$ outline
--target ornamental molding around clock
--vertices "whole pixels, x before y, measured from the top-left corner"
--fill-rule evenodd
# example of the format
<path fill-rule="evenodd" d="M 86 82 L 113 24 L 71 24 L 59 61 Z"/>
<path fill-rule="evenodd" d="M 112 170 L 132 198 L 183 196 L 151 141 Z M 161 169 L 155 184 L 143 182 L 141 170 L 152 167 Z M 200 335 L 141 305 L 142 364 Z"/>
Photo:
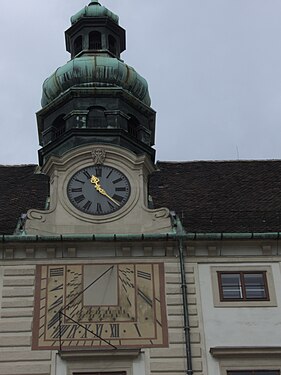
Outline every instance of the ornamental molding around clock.
<path fill-rule="evenodd" d="M 111 222 L 128 214 L 132 210 L 139 200 L 141 192 L 141 181 L 136 182 L 139 177 L 138 171 L 141 169 L 141 164 L 136 165 L 132 160 L 121 153 L 106 147 L 92 147 L 84 154 L 74 155 L 66 160 L 65 166 L 67 167 L 61 178 L 63 182 L 60 196 L 60 200 L 65 210 L 78 219 L 82 221 L 94 223 L 106 223 Z M 80 189 L 82 185 L 82 193 L 71 192 L 69 188 Z M 83 209 L 84 205 L 92 203 L 90 210 Z M 79 203 L 80 198 L 84 193 L 85 199 Z M 119 192 L 114 190 L 122 188 L 126 190 Z M 78 203 L 74 200 L 78 198 Z M 81 180 L 80 184 L 77 180 Z M 95 207 L 92 206 L 95 202 Z"/>
<path fill-rule="evenodd" d="M 164 280 L 164 263 L 94 263 L 92 264 L 65 264 L 37 266 L 36 278 L 35 309 L 33 328 L 33 349 L 60 350 L 110 349 L 127 348 L 168 347 L 167 321 Z"/>
<path fill-rule="evenodd" d="M 147 184 L 149 174 L 154 171 L 155 167 L 148 157 L 138 156 L 123 148 L 107 145 L 91 146 L 87 145 L 68 152 L 61 158 L 53 157 L 45 164 L 43 172 L 50 177 L 50 203 L 48 211 L 29 209 L 25 229 L 27 234 L 44 234 L 57 233 L 61 234 L 76 233 L 98 233 L 102 234 L 111 233 L 150 233 L 167 232 L 171 230 L 171 222 L 168 208 L 150 209 L 147 206 L 148 199 Z"/>

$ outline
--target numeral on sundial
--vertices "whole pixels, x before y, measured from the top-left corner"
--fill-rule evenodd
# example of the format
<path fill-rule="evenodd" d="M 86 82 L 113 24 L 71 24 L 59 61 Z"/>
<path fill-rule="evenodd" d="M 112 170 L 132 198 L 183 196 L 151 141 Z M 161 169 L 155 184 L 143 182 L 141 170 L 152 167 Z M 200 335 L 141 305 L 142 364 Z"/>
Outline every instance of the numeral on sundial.
<path fill-rule="evenodd" d="M 143 292 L 139 289 L 138 290 L 138 294 L 148 305 L 152 306 L 152 300 Z"/>
<path fill-rule="evenodd" d="M 140 345 L 144 346 L 167 346 L 167 341 L 164 292 L 161 288 L 164 283 L 164 270 L 163 265 L 156 263 L 116 263 L 108 264 L 92 262 L 93 264 L 44 265 L 37 268 L 37 279 L 41 282 L 36 287 L 40 294 L 37 293 L 39 302 L 35 308 L 35 329 L 33 339 L 33 349 L 49 349 L 53 350 L 76 347 L 85 348 L 103 348 Z M 102 282 L 98 287 L 95 281 L 100 276 L 111 281 L 109 291 L 103 288 Z M 93 174 L 96 172 L 93 166 Z M 103 178 L 107 177 L 105 172 Z"/>
<path fill-rule="evenodd" d="M 64 272 L 64 268 L 62 267 L 58 268 L 51 268 L 50 271 L 50 277 L 61 276 L 63 276 Z"/>
<path fill-rule="evenodd" d="M 63 290 L 63 284 L 61 284 L 55 287 L 50 290 L 51 292 L 61 290 Z"/>
<path fill-rule="evenodd" d="M 52 328 L 54 326 L 58 323 L 59 323 L 60 319 L 60 315 L 61 314 L 57 313 L 49 320 L 48 325 L 48 329 Z"/>
<path fill-rule="evenodd" d="M 61 296 L 55 300 L 49 307 L 48 310 L 49 312 L 58 307 L 59 306 L 61 306 L 63 302 L 63 296 Z"/>
<path fill-rule="evenodd" d="M 104 324 L 96 324 L 96 327 L 95 334 L 100 337 L 102 336 Z"/>
<path fill-rule="evenodd" d="M 138 335 L 140 338 L 142 336 L 139 329 L 138 325 L 135 323 L 134 325 Z"/>
<path fill-rule="evenodd" d="M 137 272 L 137 276 L 144 279 L 151 280 L 151 273 L 146 272 L 138 270 Z"/>
<path fill-rule="evenodd" d="M 74 338 L 76 333 L 80 327 L 78 326 L 80 325 L 75 325 L 75 324 L 71 326 L 70 325 L 70 330 L 67 335 L 67 338 Z"/>
<path fill-rule="evenodd" d="M 120 336 L 119 329 L 119 324 L 110 324 L 110 328 L 111 332 L 110 336 L 111 338 L 114 337 L 118 337 Z"/>

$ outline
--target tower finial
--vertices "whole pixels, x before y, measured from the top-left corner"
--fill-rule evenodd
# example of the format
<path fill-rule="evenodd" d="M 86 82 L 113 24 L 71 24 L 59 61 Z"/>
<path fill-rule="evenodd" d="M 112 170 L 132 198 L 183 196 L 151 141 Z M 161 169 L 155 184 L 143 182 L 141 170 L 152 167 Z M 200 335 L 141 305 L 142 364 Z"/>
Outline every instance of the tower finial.
<path fill-rule="evenodd" d="M 89 4 L 89 6 L 94 5 L 101 5 L 98 0 L 92 0 Z"/>

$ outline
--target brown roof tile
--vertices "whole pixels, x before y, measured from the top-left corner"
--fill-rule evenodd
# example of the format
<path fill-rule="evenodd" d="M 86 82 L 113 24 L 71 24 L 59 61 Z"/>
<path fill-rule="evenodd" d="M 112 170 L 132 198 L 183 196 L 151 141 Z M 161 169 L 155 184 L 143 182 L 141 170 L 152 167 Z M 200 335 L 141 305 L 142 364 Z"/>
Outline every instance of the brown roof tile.
<path fill-rule="evenodd" d="M 209 161 L 187 162 L 158 162 L 159 171 L 154 173 L 150 180 L 150 192 L 153 197 L 155 207 L 166 206 L 177 213 L 182 219 L 185 229 L 189 232 L 268 232 L 281 231 L 281 160 L 269 160 L 267 161 Z"/>
<path fill-rule="evenodd" d="M 155 172 L 150 179 L 150 191 L 155 207 L 167 207 L 178 214 L 188 232 L 270 232 L 281 231 L 281 160 L 269 160 L 267 161 L 209 161 L 187 162 L 158 162 L 159 171 Z M 21 214 L 32 208 L 43 209 L 48 195 L 48 178 L 41 174 L 35 174 L 36 165 L 24 165 L 20 166 L 0 166 L 0 234 L 13 234 Z"/>
<path fill-rule="evenodd" d="M 42 209 L 45 207 L 46 199 L 48 195 L 48 178 L 41 174 L 35 174 L 36 165 L 5 166 L 1 165 L 0 170 L 0 234 L 13 234 L 19 219 L 22 213 L 26 213 L 29 208 L 35 208 Z"/>

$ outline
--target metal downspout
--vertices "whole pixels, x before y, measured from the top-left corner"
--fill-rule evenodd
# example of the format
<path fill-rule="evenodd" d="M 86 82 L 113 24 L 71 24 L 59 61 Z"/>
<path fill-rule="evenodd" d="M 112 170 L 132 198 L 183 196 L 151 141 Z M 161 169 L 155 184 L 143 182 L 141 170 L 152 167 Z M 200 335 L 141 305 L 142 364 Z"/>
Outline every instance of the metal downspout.
<path fill-rule="evenodd" d="M 184 231 L 181 222 L 177 217 L 177 233 L 179 248 L 180 271 L 181 275 L 181 285 L 183 305 L 184 323 L 185 345 L 186 351 L 187 365 L 187 369 L 186 373 L 189 375 L 193 374 L 192 360 L 191 345 L 190 335 L 189 314 L 188 305 L 187 290 L 186 277 L 185 262 L 183 248 L 183 239 Z"/>

